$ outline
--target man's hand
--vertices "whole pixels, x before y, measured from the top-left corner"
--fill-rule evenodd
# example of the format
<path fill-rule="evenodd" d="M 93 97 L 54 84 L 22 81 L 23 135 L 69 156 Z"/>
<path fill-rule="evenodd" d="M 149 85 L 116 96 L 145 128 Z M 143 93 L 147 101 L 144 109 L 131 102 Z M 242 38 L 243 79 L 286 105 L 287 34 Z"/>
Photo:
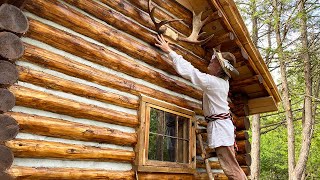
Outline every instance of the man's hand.
<path fill-rule="evenodd" d="M 161 36 L 157 35 L 157 38 L 154 39 L 158 42 L 156 44 L 154 44 L 166 53 L 168 53 L 173 50 L 169 47 L 169 43 L 165 41 L 165 40 L 162 34 L 160 35 Z"/>

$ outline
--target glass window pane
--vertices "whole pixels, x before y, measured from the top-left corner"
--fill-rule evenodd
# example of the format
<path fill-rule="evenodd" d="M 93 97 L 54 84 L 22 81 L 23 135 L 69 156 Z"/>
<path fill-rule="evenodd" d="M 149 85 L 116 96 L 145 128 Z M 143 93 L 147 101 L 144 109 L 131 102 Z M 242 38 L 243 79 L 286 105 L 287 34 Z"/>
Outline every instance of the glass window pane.
<path fill-rule="evenodd" d="M 149 146 L 148 155 L 148 159 L 152 160 L 156 160 L 163 161 L 163 155 L 164 137 L 160 135 L 150 134 L 149 137 Z"/>
<path fill-rule="evenodd" d="M 153 132 L 159 134 L 164 134 L 164 112 L 160 110 L 153 108 L 151 108 L 150 113 L 150 132 Z"/>
<path fill-rule="evenodd" d="M 163 160 L 166 161 L 172 162 L 176 162 L 176 139 L 174 138 L 165 137 L 164 140 L 165 145 L 163 151 L 164 149 L 164 156 Z"/>
<path fill-rule="evenodd" d="M 166 112 L 166 123 L 165 134 L 168 136 L 176 137 L 176 119 L 177 115 Z"/>

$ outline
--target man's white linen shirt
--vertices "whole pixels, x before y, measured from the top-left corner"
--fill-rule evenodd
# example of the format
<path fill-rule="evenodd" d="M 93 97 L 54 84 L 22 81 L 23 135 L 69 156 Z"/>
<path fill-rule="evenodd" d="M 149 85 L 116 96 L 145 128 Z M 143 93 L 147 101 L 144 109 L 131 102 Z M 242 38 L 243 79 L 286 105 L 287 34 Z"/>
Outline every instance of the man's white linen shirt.
<path fill-rule="evenodd" d="M 186 61 L 182 56 L 173 51 L 170 51 L 169 56 L 173 61 L 174 67 L 177 72 L 183 77 L 190 80 L 194 84 L 200 87 L 203 91 L 203 108 L 204 116 L 209 116 L 215 114 L 225 113 L 229 113 L 229 108 L 227 100 L 229 88 L 229 81 L 204 73 L 200 72 L 199 70 L 192 66 L 190 62 Z M 231 120 L 229 119 L 227 120 L 222 120 L 210 121 L 207 126 L 208 138 L 208 144 L 210 148 L 214 148 L 222 146 L 230 146 L 234 145 L 235 138 L 234 137 L 234 126 Z"/>

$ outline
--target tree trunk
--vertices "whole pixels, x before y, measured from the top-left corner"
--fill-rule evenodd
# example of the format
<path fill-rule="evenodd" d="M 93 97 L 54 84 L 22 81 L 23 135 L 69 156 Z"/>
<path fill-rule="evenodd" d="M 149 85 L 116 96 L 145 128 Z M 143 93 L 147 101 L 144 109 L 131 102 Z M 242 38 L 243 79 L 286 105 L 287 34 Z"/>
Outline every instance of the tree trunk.
<path fill-rule="evenodd" d="M 310 149 L 311 141 L 313 133 L 313 126 L 315 117 L 312 116 L 312 87 L 311 66 L 310 57 L 308 49 L 307 26 L 307 13 L 305 7 L 306 0 L 299 0 L 299 11 L 302 16 L 300 20 L 300 31 L 302 50 L 302 58 L 304 62 L 304 71 L 305 87 L 304 120 L 302 135 L 302 142 L 298 161 L 294 170 L 293 179 L 301 179 L 303 173 L 306 167 L 307 162 Z"/>
<path fill-rule="evenodd" d="M 278 0 L 273 0 L 272 3 L 273 3 L 273 7 L 275 7 L 274 12 L 274 16 L 276 20 L 275 23 L 274 28 L 276 35 L 277 49 L 277 53 L 279 57 L 280 64 L 280 68 L 282 87 L 283 103 L 285 111 L 287 124 L 288 144 L 288 169 L 289 179 L 291 180 L 294 172 L 295 162 L 295 143 L 294 130 L 293 117 L 291 105 L 291 101 L 289 96 L 289 89 L 288 85 L 286 68 L 285 59 L 283 51 L 281 36 L 280 31 L 280 13 L 278 9 Z"/>

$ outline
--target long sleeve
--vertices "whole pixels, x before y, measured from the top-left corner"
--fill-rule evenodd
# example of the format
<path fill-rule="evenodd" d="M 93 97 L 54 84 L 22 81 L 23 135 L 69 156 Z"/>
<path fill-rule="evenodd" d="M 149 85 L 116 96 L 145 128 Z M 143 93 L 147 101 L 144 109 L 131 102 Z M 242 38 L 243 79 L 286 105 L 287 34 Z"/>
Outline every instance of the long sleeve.
<path fill-rule="evenodd" d="M 201 72 L 193 66 L 192 66 L 190 62 L 186 61 L 182 56 L 173 51 L 172 50 L 169 54 L 169 56 L 173 61 L 174 67 L 178 74 L 179 74 L 183 77 L 189 80 L 191 80 L 192 83 L 198 86 L 202 89 L 205 90 L 208 85 L 208 79 L 211 77 L 207 77 L 210 75 Z"/>

